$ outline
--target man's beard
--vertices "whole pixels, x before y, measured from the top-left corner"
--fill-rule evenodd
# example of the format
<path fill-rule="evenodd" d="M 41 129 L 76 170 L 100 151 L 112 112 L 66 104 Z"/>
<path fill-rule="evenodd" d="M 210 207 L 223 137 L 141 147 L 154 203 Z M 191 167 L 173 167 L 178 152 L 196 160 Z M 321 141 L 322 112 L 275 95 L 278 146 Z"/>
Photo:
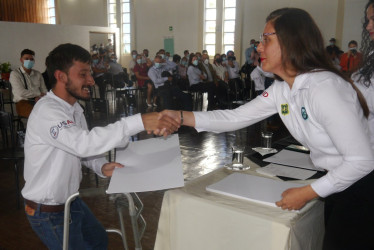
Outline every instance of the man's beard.
<path fill-rule="evenodd" d="M 68 80 L 66 86 L 66 91 L 73 97 L 78 100 L 90 101 L 90 96 L 86 97 L 87 96 L 83 96 L 78 93 L 77 89 L 70 87 L 72 86 L 72 82 L 68 76 Z M 89 85 L 85 85 L 81 87 L 83 88 L 86 87 L 90 90 L 91 90 L 91 87 Z"/>

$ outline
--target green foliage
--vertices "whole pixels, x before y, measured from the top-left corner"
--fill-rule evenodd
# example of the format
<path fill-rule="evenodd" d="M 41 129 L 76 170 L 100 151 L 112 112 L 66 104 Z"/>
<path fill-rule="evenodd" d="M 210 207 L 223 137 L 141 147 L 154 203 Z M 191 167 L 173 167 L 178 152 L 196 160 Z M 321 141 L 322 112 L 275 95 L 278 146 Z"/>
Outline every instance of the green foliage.
<path fill-rule="evenodd" d="M 0 69 L 1 73 L 10 73 L 11 71 L 11 64 L 9 62 L 5 62 L 0 64 Z"/>

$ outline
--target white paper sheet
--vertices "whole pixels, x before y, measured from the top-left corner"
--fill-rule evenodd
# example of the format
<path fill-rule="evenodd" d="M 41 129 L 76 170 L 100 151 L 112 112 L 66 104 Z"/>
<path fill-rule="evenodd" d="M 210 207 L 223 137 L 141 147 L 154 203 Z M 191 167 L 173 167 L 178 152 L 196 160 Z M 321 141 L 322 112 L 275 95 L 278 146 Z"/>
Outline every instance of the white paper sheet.
<path fill-rule="evenodd" d="M 124 165 L 124 168 L 115 169 L 112 176 L 107 193 L 118 193 L 139 192 L 159 190 L 179 187 L 184 186 L 183 172 L 181 158 L 178 135 L 172 135 L 165 139 L 162 137 L 132 142 L 125 148 L 117 150 L 116 161 Z"/>
<path fill-rule="evenodd" d="M 268 165 L 264 167 L 256 169 L 256 173 L 257 172 L 261 174 L 274 177 L 275 176 L 279 176 L 292 178 L 301 180 L 305 180 L 313 176 L 317 171 L 308 170 L 299 168 L 297 168 L 281 165 L 271 163 L 271 164 Z"/>
<path fill-rule="evenodd" d="M 276 207 L 275 202 L 281 200 L 281 194 L 287 189 L 295 187 L 300 187 L 305 185 L 302 184 L 291 182 L 280 181 L 263 177 L 239 173 L 233 173 L 220 181 L 206 187 L 206 190 L 217 193 L 243 199 L 252 201 L 271 206 Z"/>
<path fill-rule="evenodd" d="M 306 169 L 317 171 L 324 171 L 321 169 L 317 169 L 313 164 L 310 158 L 310 155 L 308 154 L 298 152 L 284 149 L 285 150 L 282 150 L 278 153 L 263 160 L 263 161 L 268 162 L 289 166 Z"/>

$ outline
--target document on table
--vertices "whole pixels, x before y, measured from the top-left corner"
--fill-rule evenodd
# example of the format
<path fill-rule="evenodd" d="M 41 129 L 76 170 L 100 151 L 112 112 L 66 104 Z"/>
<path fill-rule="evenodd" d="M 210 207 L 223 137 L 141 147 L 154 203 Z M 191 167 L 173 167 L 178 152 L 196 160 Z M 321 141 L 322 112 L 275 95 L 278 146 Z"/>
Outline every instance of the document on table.
<path fill-rule="evenodd" d="M 179 187 L 184 186 L 184 182 L 179 143 L 179 139 L 178 135 L 172 135 L 165 139 L 164 137 L 155 138 L 133 142 L 130 142 L 126 148 L 118 149 L 116 153 L 116 161 L 124 165 L 126 167 L 115 169 L 111 178 L 107 193 L 117 193 L 140 192 L 159 190 Z"/>
<path fill-rule="evenodd" d="M 249 200 L 255 202 L 271 206 L 276 207 L 275 202 L 281 200 L 281 194 L 287 189 L 291 188 L 305 186 L 302 184 L 291 182 L 286 182 L 263 177 L 240 173 L 234 173 L 217 182 L 213 184 L 206 187 L 206 190 L 217 193 L 230 196 L 241 199 Z"/>
<path fill-rule="evenodd" d="M 284 149 L 285 150 L 282 150 L 278 153 L 272 156 L 265 159 L 263 159 L 263 161 L 273 163 L 300 168 L 317 171 L 324 171 L 321 169 L 317 169 L 313 164 L 310 158 L 310 155 L 308 154 L 298 152 Z"/>
<path fill-rule="evenodd" d="M 267 166 L 256 169 L 256 173 L 257 172 L 261 174 L 273 177 L 275 176 L 279 176 L 292 178 L 294 179 L 305 180 L 313 176 L 317 171 L 310 170 L 304 169 L 285 166 L 271 163 L 272 164 L 267 165 Z"/>

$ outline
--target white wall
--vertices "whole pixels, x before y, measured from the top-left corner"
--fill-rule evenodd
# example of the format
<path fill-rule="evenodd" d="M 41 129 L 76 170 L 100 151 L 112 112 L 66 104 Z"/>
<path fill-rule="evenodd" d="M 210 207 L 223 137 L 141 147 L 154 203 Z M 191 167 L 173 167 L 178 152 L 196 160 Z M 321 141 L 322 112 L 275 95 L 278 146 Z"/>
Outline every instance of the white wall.
<path fill-rule="evenodd" d="M 365 6 L 368 1 L 366 0 L 345 0 L 345 5 L 344 20 L 343 25 L 344 27 L 341 48 L 343 51 L 347 51 L 349 41 L 353 40 L 357 40 L 360 49 L 361 40 L 362 26 L 364 15 L 364 10 Z"/>
<path fill-rule="evenodd" d="M 279 8 L 288 7 L 294 7 L 306 10 L 314 19 L 321 31 L 327 45 L 328 41 L 331 37 L 335 37 L 336 29 L 338 0 L 315 0 L 311 1 L 307 0 L 271 0 L 251 1 L 241 0 L 245 3 L 243 9 L 244 13 L 242 43 L 241 52 L 243 64 L 245 60 L 244 55 L 245 50 L 249 45 L 251 39 L 259 40 L 259 36 L 263 31 L 267 15 L 272 11 Z"/>
<path fill-rule="evenodd" d="M 107 15 L 107 0 L 56 0 L 56 6 L 58 14 L 57 16 L 59 24 L 74 25 L 95 26 L 106 27 L 108 26 Z"/>
<path fill-rule="evenodd" d="M 150 56 L 154 57 L 156 52 L 160 49 L 164 47 L 164 37 L 170 36 L 174 36 L 174 52 L 183 56 L 183 50 L 188 49 L 191 51 L 197 51 L 199 45 L 198 35 L 199 29 L 201 29 L 199 21 L 199 0 L 136 0 L 134 2 L 136 35 L 135 40 L 136 44 L 135 49 L 142 51 L 144 48 L 148 48 L 150 52 Z M 169 31 L 169 26 L 173 26 L 173 31 Z"/>
<path fill-rule="evenodd" d="M 89 50 L 89 31 L 100 32 L 118 32 L 118 29 L 99 27 L 82 26 L 60 25 L 39 24 L 14 22 L 0 22 L 0 29 L 3 35 L 0 40 L 0 62 L 5 62 L 9 61 L 14 69 L 20 66 L 20 54 L 23 49 L 28 48 L 36 52 L 36 60 L 34 68 L 42 72 L 45 70 L 45 59 L 50 51 L 60 44 L 65 43 L 70 43 L 77 44 L 88 50 Z M 117 39 L 120 36 L 116 35 Z"/>

